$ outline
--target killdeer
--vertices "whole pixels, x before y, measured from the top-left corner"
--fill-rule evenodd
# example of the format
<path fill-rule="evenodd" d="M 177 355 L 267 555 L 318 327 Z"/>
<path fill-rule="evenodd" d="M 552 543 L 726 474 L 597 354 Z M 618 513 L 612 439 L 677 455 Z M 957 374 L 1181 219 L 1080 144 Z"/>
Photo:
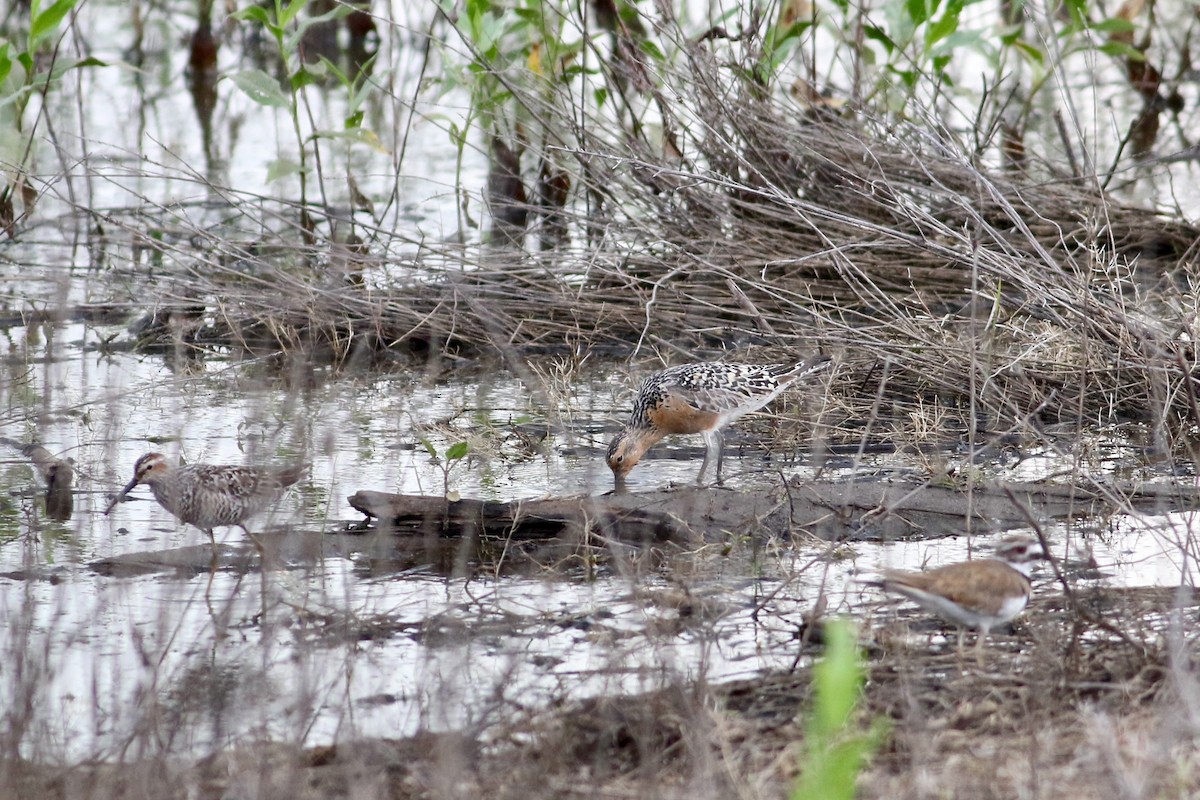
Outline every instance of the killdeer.
<path fill-rule="evenodd" d="M 948 565 L 922 572 L 883 570 L 879 577 L 865 582 L 902 595 L 959 627 L 959 647 L 961 652 L 964 629 L 973 628 L 979 631 L 976 647 L 977 661 L 982 665 L 983 642 L 992 628 L 1015 618 L 1025 607 L 1030 596 L 1032 562 L 1047 557 L 1038 539 L 1027 535 L 1015 535 L 1003 539 L 997 547 L 993 558 L 972 560 Z"/>
<path fill-rule="evenodd" d="M 826 367 L 830 360 L 828 356 L 815 356 L 795 364 L 770 365 L 728 364 L 707 362 L 678 365 L 654 374 L 645 379 L 636 395 L 630 420 L 613 439 L 607 451 L 607 461 L 618 487 L 649 448 L 669 434 L 701 434 L 705 440 L 706 454 L 696 481 L 701 482 L 715 452 L 717 480 L 720 484 L 723 453 L 722 429 L 746 414 L 759 410 L 790 385 Z"/>
<path fill-rule="evenodd" d="M 191 524 L 207 533 L 212 544 L 215 561 L 218 552 L 213 529 L 218 526 L 239 526 L 250 535 L 243 521 L 275 503 L 286 488 L 297 482 L 305 470 L 302 465 L 276 470 L 252 467 L 196 464 L 181 466 L 171 465 L 161 453 L 149 453 L 136 460 L 134 477 L 113 500 L 105 511 L 106 515 L 139 484 L 147 484 L 160 505 L 185 524 Z"/>

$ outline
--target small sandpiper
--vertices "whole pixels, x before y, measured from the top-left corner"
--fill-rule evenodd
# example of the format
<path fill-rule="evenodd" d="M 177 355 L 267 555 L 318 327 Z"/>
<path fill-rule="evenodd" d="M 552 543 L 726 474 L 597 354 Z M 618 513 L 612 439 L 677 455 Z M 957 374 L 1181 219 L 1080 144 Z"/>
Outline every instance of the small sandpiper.
<path fill-rule="evenodd" d="M 722 429 L 746 414 L 759 410 L 792 384 L 825 368 L 831 360 L 826 356 L 815 356 L 794 364 L 772 365 L 731 364 L 704 362 L 673 366 L 646 378 L 636 395 L 630 420 L 613 439 L 607 451 L 607 462 L 619 487 L 649 448 L 669 434 L 701 434 L 707 447 L 697 479 L 698 484 L 702 479 L 715 453 L 717 484 L 721 482 L 723 451 Z"/>
<path fill-rule="evenodd" d="M 104 511 L 106 515 L 139 484 L 147 484 L 159 504 L 182 522 L 204 530 L 209 536 L 215 560 L 218 550 L 213 530 L 216 526 L 238 526 L 254 539 L 244 524 L 245 520 L 269 507 L 280 497 L 286 488 L 296 483 L 307 467 L 299 466 L 275 469 L 238 466 L 197 464 L 174 467 L 162 454 L 153 452 L 140 456 L 135 465 L 135 475 Z"/>
<path fill-rule="evenodd" d="M 961 652 L 963 632 L 967 627 L 979 630 L 976 648 L 977 661 L 982 665 L 982 651 L 984 640 L 993 627 L 1010 621 L 1024 610 L 1031 595 L 1031 572 L 1034 561 L 1047 558 L 1038 538 L 1026 535 L 1015 535 L 1003 539 L 996 548 L 994 558 L 972 560 L 943 566 L 922 572 L 883 570 L 878 577 L 863 582 L 906 596 L 925 609 L 959 626 L 959 647 Z"/>

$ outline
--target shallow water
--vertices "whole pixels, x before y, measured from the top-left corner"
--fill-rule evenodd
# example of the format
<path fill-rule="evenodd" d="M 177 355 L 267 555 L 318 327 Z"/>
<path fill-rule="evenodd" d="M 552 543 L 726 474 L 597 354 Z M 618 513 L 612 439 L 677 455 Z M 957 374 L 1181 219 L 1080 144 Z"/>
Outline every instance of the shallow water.
<path fill-rule="evenodd" d="M 121 330 L 68 323 L 39 331 L 12 326 L 2 348 L 7 377 L 0 390 L 9 436 L 39 439 L 50 451 L 74 458 L 78 475 L 74 517 L 64 524 L 44 519 L 36 474 L 19 453 L 6 449 L 0 467 L 5 494 L 0 522 L 0 610 L 13 624 L 0 633 L 0 657 L 15 667 L 0 674 L 0 689 L 18 715 L 22 752 L 66 761 L 160 750 L 197 755 L 249 736 L 313 743 L 501 722 L 513 714 L 595 694 L 641 691 L 700 676 L 718 681 L 792 667 L 798 657 L 796 637 L 802 615 L 825 594 L 828 611 L 875 619 L 892 607 L 852 578 L 879 567 L 921 567 L 979 555 L 987 537 L 842 546 L 829 561 L 822 543 L 699 552 L 636 568 L 620 561 L 592 575 L 547 570 L 544 574 L 447 576 L 426 571 L 382 571 L 330 545 L 319 557 L 287 561 L 267 571 L 202 570 L 107 578 L 88 565 L 109 556 L 208 547 L 203 532 L 179 524 L 140 488 L 106 518 L 107 499 L 128 479 L 137 456 L 152 448 L 211 463 L 310 461 L 311 473 L 254 529 L 335 531 L 357 518 L 344 499 L 358 489 L 440 494 L 446 478 L 418 439 L 425 435 L 440 452 L 461 436 L 483 455 L 452 465 L 449 486 L 464 496 L 503 500 L 608 490 L 612 483 L 600 456 L 606 438 L 625 412 L 633 382 L 616 367 L 580 370 L 563 412 L 551 421 L 521 382 L 501 372 L 432 379 L 401 373 L 357 377 L 316 373 L 301 391 L 287 381 L 247 378 L 248 365 L 209 359 L 187 373 L 169 367 L 170 357 L 99 352 L 85 343 Z M 1048 528 L 1066 558 L 1089 546 L 1113 585 L 1194 584 L 1195 562 L 1180 560 L 1196 515 L 1180 514 L 1113 518 L 1098 532 L 1085 521 Z M 632 474 L 634 491 L 693 480 L 698 460 L 669 456 L 697 449 L 687 438 L 663 444 Z M 726 465 L 733 486 L 775 481 L 778 468 L 749 446 L 732 450 Z M 1061 458 L 1035 454 L 1011 470 L 1011 478 L 1034 479 L 1061 465 Z M 513 436 L 514 423 L 549 432 L 533 447 Z M 217 531 L 228 549 L 249 549 L 242 531 Z M 905 466 L 900 456 L 875 456 L 862 469 Z M 785 474 L 813 474 L 803 459 L 784 467 Z M 1058 591 L 1048 579 L 1038 591 Z"/>
<path fill-rule="evenodd" d="M 49 449 L 74 456 L 80 474 L 75 517 L 63 524 L 40 519 L 36 477 L 15 452 L 2 463 L 8 493 L 0 572 L 21 575 L 0 579 L 0 610 L 15 623 L 0 634 L 0 654 L 17 667 L 0 676 L 6 698 L 33 697 L 20 739 L 25 753 L 69 761 L 157 749 L 196 754 L 251 735 L 316 744 L 356 736 L 399 736 L 420 729 L 498 723 L 510 714 L 594 694 L 639 691 L 698 676 L 719 680 L 790 667 L 797 658 L 795 637 L 801 616 L 825 592 L 830 613 L 874 614 L 881 599 L 849 581 L 857 572 L 881 566 L 913 567 L 967 557 L 968 539 L 860 545 L 833 562 L 817 560 L 825 545 L 678 557 L 650 570 L 602 570 L 590 580 L 567 573 L 512 577 L 450 577 L 423 572 L 375 575 L 337 552 L 263 573 L 224 571 L 111 578 L 87 567 L 99 557 L 206 545 L 202 532 L 178 524 L 140 488 L 107 518 L 100 511 L 150 443 L 194 460 L 241 463 L 256 449 L 279 461 L 304 451 L 293 443 L 313 442 L 311 475 L 255 528 L 334 530 L 355 517 L 343 498 L 359 488 L 438 493 L 443 476 L 410 431 L 414 420 L 460 415 L 502 442 L 510 418 L 535 414 L 520 383 L 504 376 L 424 385 L 402 375 L 361 382 L 331 379 L 305 392 L 240 383 L 236 370 L 210 366 L 199 375 L 180 379 L 158 359 L 81 352 L 77 346 L 60 346 L 58 359 L 33 369 L 24 383 L 5 383 L 3 405 L 11 410 L 53 381 L 55 401 L 36 429 Z M 504 457 L 455 465 L 450 485 L 465 496 L 511 499 L 609 488 L 598 451 L 569 455 L 620 411 L 600 379 L 573 417 L 581 432 L 549 435 L 542 452 L 514 465 Z M 1194 565 L 1177 564 L 1172 538 L 1186 537 L 1194 515 L 1118 519 L 1093 546 L 1117 585 L 1171 585 L 1195 578 Z M 693 477 L 696 461 L 652 458 L 638 468 L 646 484 Z M 244 535 L 238 530 L 217 533 L 229 547 L 245 547 Z M 753 455 L 729 461 L 732 473 L 762 463 Z M 58 341 L 82 341 L 81 331 L 66 325 Z M 40 349 L 30 345 L 24 361 L 37 364 Z M 359 638 L 375 625 L 385 632 L 377 639 Z M 1067 549 L 1065 528 L 1050 531 Z"/>

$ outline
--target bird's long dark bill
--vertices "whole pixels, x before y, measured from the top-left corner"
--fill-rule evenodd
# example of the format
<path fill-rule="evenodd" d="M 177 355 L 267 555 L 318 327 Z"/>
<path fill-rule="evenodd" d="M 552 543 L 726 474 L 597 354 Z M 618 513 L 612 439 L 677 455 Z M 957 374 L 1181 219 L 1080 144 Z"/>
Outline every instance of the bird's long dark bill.
<path fill-rule="evenodd" d="M 104 515 L 108 515 L 125 497 L 130 492 L 138 485 L 138 481 L 136 477 L 129 482 L 113 500 L 104 512 Z"/>

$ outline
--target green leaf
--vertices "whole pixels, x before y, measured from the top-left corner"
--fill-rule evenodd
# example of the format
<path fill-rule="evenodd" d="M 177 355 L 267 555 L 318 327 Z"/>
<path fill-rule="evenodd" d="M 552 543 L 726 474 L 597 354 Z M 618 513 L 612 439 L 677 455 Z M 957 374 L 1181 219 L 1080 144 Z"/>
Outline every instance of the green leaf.
<path fill-rule="evenodd" d="M 256 69 L 248 69 L 233 75 L 232 79 L 237 87 L 253 100 L 261 105 L 282 108 L 290 108 L 290 100 L 283 92 L 276 80 L 262 70 Z"/>
<path fill-rule="evenodd" d="M 57 80 L 72 69 L 87 67 L 107 67 L 109 64 L 101 60 L 89 57 L 84 59 L 76 60 L 59 60 L 55 62 L 49 75 L 42 75 L 37 77 L 52 81 Z"/>
<path fill-rule="evenodd" d="M 459 460 L 466 456 L 469 450 L 469 444 L 465 441 L 460 441 L 449 447 L 446 452 L 446 457 L 448 461 L 454 461 Z"/>
<path fill-rule="evenodd" d="M 272 20 L 265 9 L 258 5 L 251 5 L 237 11 L 230 15 L 233 19 L 241 21 L 252 21 L 257 22 L 267 27 L 275 27 Z"/>
<path fill-rule="evenodd" d="M 825 627 L 826 648 L 824 657 L 813 666 L 813 683 L 816 688 L 813 711 L 809 733 L 818 736 L 828 736 L 840 730 L 846 725 L 858 699 L 858 695 L 863 681 L 863 670 L 859 660 L 856 628 L 846 620 L 831 620 Z"/>
<path fill-rule="evenodd" d="M 598 109 L 603 107 L 608 97 L 608 92 L 606 88 L 601 87 L 594 90 L 593 97 Z"/>
<path fill-rule="evenodd" d="M 1086 14 L 1087 0 L 1065 0 L 1065 5 L 1069 12 L 1072 20 L 1081 25 L 1085 25 L 1087 18 Z"/>
<path fill-rule="evenodd" d="M 1145 61 L 1146 57 L 1144 52 L 1130 45 L 1123 42 L 1113 41 L 1108 41 L 1098 47 L 1099 51 L 1111 56 L 1123 58 L 1138 62 Z"/>
<path fill-rule="evenodd" d="M 524 30 L 535 28 L 535 22 L 528 19 L 520 15 L 515 15 L 506 17 L 498 17 L 498 20 L 508 19 L 512 21 L 504 28 L 504 32 L 509 35 L 516 34 L 521 34 Z"/>
<path fill-rule="evenodd" d="M 644 40 L 640 42 L 639 49 L 660 63 L 665 63 L 666 59 L 663 53 L 658 46 L 649 40 Z"/>
<path fill-rule="evenodd" d="M 419 437 L 418 441 L 426 450 L 430 456 L 436 459 L 438 455 L 436 449 L 429 439 L 423 437 Z"/>
<path fill-rule="evenodd" d="M 1041 50 L 1025 42 L 1021 41 L 1015 44 L 1016 49 L 1029 60 L 1041 66 L 1045 66 L 1045 53 Z"/>
<path fill-rule="evenodd" d="M 813 706 L 808 716 L 799 777 L 790 791 L 790 800 L 851 800 L 855 797 L 857 781 L 866 760 L 883 742 L 889 729 L 886 720 L 878 720 L 866 731 L 861 730 L 854 714 L 860 701 L 865 674 L 858 648 L 856 627 L 848 620 L 829 620 L 825 627 L 826 654 L 812 668 Z"/>
<path fill-rule="evenodd" d="M 1132 21 L 1118 17 L 1114 17 L 1102 21 L 1090 26 L 1092 30 L 1099 32 L 1110 33 L 1122 33 L 1135 31 L 1136 27 Z"/>
<path fill-rule="evenodd" d="M 280 158 L 268 162 L 267 167 L 267 181 L 270 183 L 297 174 L 301 173 L 301 167 L 299 163 L 290 159 Z"/>
<path fill-rule="evenodd" d="M 320 75 L 316 73 L 323 70 L 319 70 L 319 64 L 310 64 L 297 70 L 289 79 L 289 84 L 293 92 L 297 92 L 306 87 L 319 82 Z"/>
<path fill-rule="evenodd" d="M 939 0 L 906 0 L 905 5 L 905 9 L 909 18 L 915 26 L 921 25 L 935 13 L 939 5 Z"/>
<path fill-rule="evenodd" d="M 928 52 L 934 44 L 953 33 L 957 30 L 959 22 L 959 16 L 957 11 L 952 12 L 948 12 L 941 18 L 929 24 L 926 34 L 925 41 L 925 47 Z"/>
<path fill-rule="evenodd" d="M 9 56 L 10 42 L 5 42 L 0 48 L 0 86 L 1 88 L 11 71 L 13 64 L 13 59 Z"/>
<path fill-rule="evenodd" d="M 886 69 L 891 73 L 895 75 L 905 84 L 906 88 L 913 89 L 920 77 L 919 73 L 914 70 L 902 70 L 894 66 L 889 64 Z"/>
<path fill-rule="evenodd" d="M 809 22 L 795 22 L 782 29 L 777 26 L 772 26 L 768 31 L 766 35 L 764 45 L 769 48 L 778 48 L 784 46 L 791 41 L 798 40 L 809 26 Z"/>
<path fill-rule="evenodd" d="M 324 79 L 331 74 L 328 67 L 331 62 L 327 59 L 320 59 L 315 62 L 305 62 L 297 71 L 297 73 L 304 72 L 308 73 L 311 77 Z M 335 74 L 335 78 L 340 77 Z"/>
<path fill-rule="evenodd" d="M 1006 46 L 1011 46 L 1020 40 L 1024 32 L 1024 25 L 1015 24 L 1007 26 L 998 26 L 995 31 L 1001 43 Z"/>
<path fill-rule="evenodd" d="M 937 56 L 947 58 L 958 48 L 968 47 L 989 55 L 995 52 L 991 42 L 984 38 L 980 31 L 971 31 L 956 31 L 939 42 L 932 52 Z"/>
<path fill-rule="evenodd" d="M 54 33 L 62 21 L 76 4 L 78 0 L 58 0 L 48 8 L 37 13 L 32 20 L 29 38 L 29 52 L 35 52 L 39 44 Z"/>
<path fill-rule="evenodd" d="M 110 63 L 94 57 L 88 57 L 74 62 L 70 62 L 68 68 L 69 69 L 88 67 L 107 67 L 112 65 Z"/>
<path fill-rule="evenodd" d="M 296 17 L 303 8 L 308 4 L 309 0 L 293 0 L 279 9 L 279 25 L 286 28 Z"/>
<path fill-rule="evenodd" d="M 890 56 L 896 48 L 895 44 L 885 31 L 879 27 L 872 25 L 864 25 L 863 32 L 865 38 L 881 43 L 885 48 Z"/>
<path fill-rule="evenodd" d="M 581 64 L 573 64 L 562 70 L 562 78 L 564 83 L 582 75 L 599 75 L 601 70 Z"/>
<path fill-rule="evenodd" d="M 491 0 L 467 0 L 466 9 L 467 17 L 477 19 L 485 15 L 491 9 Z"/>
<path fill-rule="evenodd" d="M 637 9 L 634 4 L 637 0 L 629 1 L 631 0 L 616 0 L 618 14 L 622 21 L 631 26 L 635 26 L 640 25 L 639 14 Z"/>
<path fill-rule="evenodd" d="M 349 89 L 353 88 L 353 82 L 336 64 L 329 60 L 326 56 L 318 54 L 318 58 L 322 70 L 322 74 L 332 74 L 340 84 Z"/>
<path fill-rule="evenodd" d="M 856 783 L 864 761 L 883 738 L 879 735 L 863 735 L 854 737 L 818 751 L 809 751 L 800 780 L 790 795 L 796 800 L 808 800 L 813 797 L 822 800 L 852 800 L 856 795 Z"/>
<path fill-rule="evenodd" d="M 368 128 L 358 127 L 342 130 L 322 129 L 311 135 L 310 140 L 315 138 L 344 141 L 366 145 L 383 154 L 387 154 L 390 152 L 383 144 L 376 133 Z"/>
<path fill-rule="evenodd" d="M 315 25 L 336 20 L 349 15 L 352 11 L 348 4 L 337 4 L 331 10 L 317 16 L 307 17 L 299 21 L 292 29 L 282 47 L 289 52 L 293 52 L 299 49 L 300 43 L 309 28 Z M 287 23 L 282 23 L 285 25 L 291 22 L 290 17 Z"/>

